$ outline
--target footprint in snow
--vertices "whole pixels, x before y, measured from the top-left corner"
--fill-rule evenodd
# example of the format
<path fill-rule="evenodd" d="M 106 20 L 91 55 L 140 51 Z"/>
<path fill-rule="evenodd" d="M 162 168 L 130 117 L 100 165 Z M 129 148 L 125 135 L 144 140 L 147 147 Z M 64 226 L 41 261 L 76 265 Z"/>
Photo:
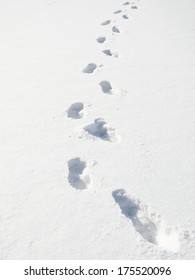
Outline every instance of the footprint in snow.
<path fill-rule="evenodd" d="M 115 129 L 111 128 L 102 118 L 97 118 L 99 119 L 95 119 L 94 123 L 93 123 L 89 125 L 84 127 L 84 130 L 91 135 L 104 141 L 112 142 L 113 143 L 117 141 L 116 132 L 115 134 Z"/>
<path fill-rule="evenodd" d="M 129 5 L 130 3 L 131 2 L 127 2 L 123 3 L 123 5 Z"/>
<path fill-rule="evenodd" d="M 101 44 L 105 42 L 106 41 L 106 37 L 101 36 L 97 38 L 96 41 Z"/>
<path fill-rule="evenodd" d="M 97 68 L 97 64 L 93 63 L 89 63 L 83 70 L 82 72 L 85 73 L 90 74 L 94 72 Z"/>
<path fill-rule="evenodd" d="M 122 10 L 118 10 L 114 12 L 114 14 L 118 14 L 122 12 Z"/>
<path fill-rule="evenodd" d="M 87 165 L 85 161 L 83 161 L 78 157 L 76 158 L 74 158 L 68 161 L 68 166 L 69 172 L 68 179 L 71 186 L 78 190 L 82 190 L 87 189 L 88 185 L 89 185 L 91 180 L 87 172 Z"/>
<path fill-rule="evenodd" d="M 112 87 L 109 81 L 104 80 L 99 83 L 99 84 L 101 88 L 103 93 L 109 94 L 113 94 L 112 89 Z"/>
<path fill-rule="evenodd" d="M 102 51 L 105 55 L 110 56 L 112 56 L 118 58 L 119 56 L 120 55 L 116 52 L 112 52 L 111 50 L 107 49 Z"/>
<path fill-rule="evenodd" d="M 134 5 L 130 7 L 132 8 L 130 9 L 138 9 L 138 7 Z"/>
<path fill-rule="evenodd" d="M 131 220 L 133 225 L 135 229 L 143 238 L 149 242 L 154 244 L 165 250 L 172 252 L 178 252 L 180 247 L 179 236 L 178 231 L 174 228 L 166 225 L 163 221 L 161 217 L 154 212 L 149 207 L 145 205 L 140 201 L 130 196 L 122 189 L 117 189 L 112 194 L 115 201 L 119 206 L 121 210 L 122 214 L 124 214 L 127 218 Z"/>
<path fill-rule="evenodd" d="M 84 114 L 83 112 L 84 106 L 85 105 L 81 102 L 78 102 L 74 103 L 68 108 L 67 113 L 68 118 L 79 119 L 83 118 Z"/>
<path fill-rule="evenodd" d="M 103 26 L 109 25 L 111 22 L 111 20 L 107 20 L 103 22 L 100 24 Z"/>
<path fill-rule="evenodd" d="M 118 27 L 117 26 L 113 26 L 112 29 L 113 32 L 116 33 L 120 33 L 120 31 Z"/>
<path fill-rule="evenodd" d="M 126 15 L 121 16 L 124 18 L 122 19 L 128 19 L 130 18 Z"/>

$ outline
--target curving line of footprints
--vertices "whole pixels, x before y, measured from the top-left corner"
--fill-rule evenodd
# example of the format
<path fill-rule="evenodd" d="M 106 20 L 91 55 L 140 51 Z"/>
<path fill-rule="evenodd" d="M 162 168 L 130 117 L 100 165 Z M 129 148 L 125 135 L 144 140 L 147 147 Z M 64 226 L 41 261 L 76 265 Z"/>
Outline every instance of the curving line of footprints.
<path fill-rule="evenodd" d="M 112 195 L 121 212 L 126 218 L 131 220 L 132 224 L 136 231 L 144 239 L 149 242 L 158 246 L 158 247 L 171 252 L 177 252 L 180 246 L 179 241 L 179 235 L 177 229 L 169 226 L 163 221 L 162 217 L 150 209 L 150 207 L 145 205 L 140 201 L 127 194 L 125 190 L 121 189 L 113 191 Z M 68 160 L 68 168 L 69 172 L 68 179 L 70 185 L 77 190 L 86 190 L 89 186 L 91 182 L 91 179 L 88 173 L 88 163 L 79 157 Z M 112 143 L 116 143 L 118 139 L 115 129 L 110 126 L 103 118 L 96 118 L 94 122 L 84 127 L 84 132 L 91 137 Z M 76 102 L 69 107 L 67 111 L 67 118 L 80 119 L 84 117 L 85 104 L 81 102 Z M 112 95 L 114 91 L 110 82 L 111 81 L 103 80 L 99 82 L 99 86 L 101 87 L 102 93 Z M 81 71 L 85 74 L 93 74 L 99 67 L 104 66 L 94 63 L 90 63 Z M 127 10 L 120 9 L 113 12 L 114 15 L 121 15 L 123 19 L 128 20 L 130 15 L 126 14 Z M 129 1 L 122 3 L 122 6 L 129 7 L 134 10 L 139 9 L 135 1 L 132 2 Z M 112 52 L 109 48 L 102 51 L 105 55 L 117 58 L 120 55 L 116 52 Z M 121 34 L 120 27 L 116 25 L 113 25 L 110 30 L 115 34 Z M 97 43 L 104 45 L 107 41 L 106 36 L 101 36 L 96 39 Z M 111 26 L 113 21 L 109 19 L 101 23 L 101 27 Z"/>

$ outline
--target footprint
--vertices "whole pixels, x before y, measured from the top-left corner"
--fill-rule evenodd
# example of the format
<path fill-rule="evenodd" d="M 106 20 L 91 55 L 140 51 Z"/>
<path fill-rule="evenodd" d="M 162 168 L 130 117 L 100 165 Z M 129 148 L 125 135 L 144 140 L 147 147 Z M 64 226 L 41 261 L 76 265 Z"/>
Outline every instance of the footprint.
<path fill-rule="evenodd" d="M 111 22 L 111 20 L 107 20 L 103 22 L 100 24 L 103 26 L 109 25 Z"/>
<path fill-rule="evenodd" d="M 84 113 L 83 115 L 84 104 L 81 102 L 78 102 L 74 103 L 68 108 L 67 113 L 68 118 L 78 119 L 83 118 Z"/>
<path fill-rule="evenodd" d="M 129 5 L 130 3 L 131 2 L 127 2 L 123 3 L 123 5 Z"/>
<path fill-rule="evenodd" d="M 89 176 L 86 171 L 87 170 L 86 163 L 87 162 L 83 161 L 78 157 L 76 158 L 74 158 L 68 161 L 68 165 L 69 173 L 68 178 L 69 182 L 74 188 L 78 190 L 82 190 L 87 189 L 88 186 L 90 182 L 91 181 Z"/>
<path fill-rule="evenodd" d="M 138 9 L 138 7 L 134 5 L 135 6 L 131 6 L 131 9 Z"/>
<path fill-rule="evenodd" d="M 112 52 L 108 49 L 109 50 L 103 50 L 102 52 L 107 55 L 110 56 L 112 56 Z"/>
<path fill-rule="evenodd" d="M 100 85 L 103 92 L 104 93 L 109 94 L 113 94 L 112 89 L 112 87 L 109 81 L 104 80 L 100 82 L 99 85 Z"/>
<path fill-rule="evenodd" d="M 125 19 L 129 19 L 130 18 L 126 15 L 121 16 Z"/>
<path fill-rule="evenodd" d="M 112 29 L 112 31 L 116 33 L 120 33 L 120 31 L 118 27 L 117 26 L 113 26 Z"/>
<path fill-rule="evenodd" d="M 122 10 L 118 10 L 114 12 L 114 14 L 118 14 L 122 12 Z"/>
<path fill-rule="evenodd" d="M 93 63 L 89 63 L 86 67 L 87 68 L 84 68 L 82 72 L 84 73 L 88 73 L 89 74 L 94 72 L 97 68 L 97 64 Z"/>
<path fill-rule="evenodd" d="M 96 40 L 97 42 L 101 44 L 105 42 L 106 41 L 106 37 L 98 37 Z"/>
<path fill-rule="evenodd" d="M 95 119 L 94 123 L 91 124 L 85 127 L 84 126 L 84 130 L 93 136 L 99 138 L 104 141 L 108 141 L 113 143 L 117 141 L 117 138 L 115 133 L 115 129 L 112 128 L 108 126 L 108 124 L 101 118 L 97 118 L 99 119 Z"/>
<path fill-rule="evenodd" d="M 112 51 L 108 49 L 106 50 L 101 51 L 108 56 L 112 56 L 117 58 L 118 56 L 119 58 L 119 54 L 116 52 L 112 52 Z"/>
<path fill-rule="evenodd" d="M 180 246 L 179 241 L 179 235 L 176 229 L 172 227 L 168 226 L 163 222 L 161 217 L 154 212 L 147 206 L 140 201 L 126 194 L 125 190 L 121 189 L 117 189 L 112 194 L 115 201 L 119 206 L 122 212 L 127 218 L 131 220 L 133 225 L 135 229 L 143 238 L 149 242 L 154 244 L 165 250 L 172 252 L 178 252 Z"/>

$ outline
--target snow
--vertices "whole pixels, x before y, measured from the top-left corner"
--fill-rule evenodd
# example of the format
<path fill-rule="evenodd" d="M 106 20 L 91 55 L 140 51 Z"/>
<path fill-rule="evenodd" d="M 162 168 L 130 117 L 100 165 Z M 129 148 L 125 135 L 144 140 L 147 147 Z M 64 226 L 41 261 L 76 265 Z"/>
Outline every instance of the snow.
<path fill-rule="evenodd" d="M 51 0 L 17 1 L 8 0 L 2 2 L 0 13 L 0 77 L 0 171 L 0 259 L 195 259 L 195 172 L 194 108 L 195 68 L 195 4 L 193 0 L 140 0 L 127 2 L 119 0 L 91 0 L 76 1 Z"/>

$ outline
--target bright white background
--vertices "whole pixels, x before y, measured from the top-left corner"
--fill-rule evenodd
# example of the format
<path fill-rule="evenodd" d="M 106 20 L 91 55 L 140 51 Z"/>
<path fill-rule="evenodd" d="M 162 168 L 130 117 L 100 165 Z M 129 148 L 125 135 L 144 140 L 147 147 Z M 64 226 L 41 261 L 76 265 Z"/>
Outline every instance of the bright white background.
<path fill-rule="evenodd" d="M 195 35 L 195 0 L 148 0 L 134 1 L 139 9 L 131 9 L 131 5 L 124 6 L 122 0 L 0 0 L 0 259 L 6 260 L 15 259 L 183 259 L 195 259 L 195 109 Z M 84 191 L 79 191 L 69 183 L 68 161 L 76 156 L 86 162 L 86 175 L 91 178 L 91 182 Z M 103 118 L 108 126 L 116 132 L 118 142 L 112 143 L 90 135 L 84 130 L 85 126 L 93 123 L 96 118 Z M 112 193 L 118 189 L 124 189 L 128 197 L 127 209 L 132 201 L 141 207 L 139 213 L 141 227 L 129 216 L 124 214 Z M 84 118 L 78 119 L 68 118 L 66 111 L 75 102 L 84 102 Z M 114 95 L 104 94 L 98 83 L 103 80 L 109 80 L 114 90 Z M 91 62 L 101 66 L 92 74 L 85 74 L 81 71 Z M 119 53 L 119 57 L 110 57 L 101 52 L 106 49 Z M 97 36 L 104 36 L 108 39 L 103 45 L 96 43 Z M 122 31 L 118 34 L 114 34 L 111 28 L 116 25 Z M 164 222 L 165 233 L 164 236 L 158 226 Z M 106 27 L 100 24 L 108 19 L 112 21 Z M 158 242 L 155 236 L 161 236 L 164 242 Z M 128 21 L 121 17 L 125 14 L 129 16 Z M 113 14 L 120 9 L 121 13 Z M 172 247 L 173 240 L 177 245 Z"/>

